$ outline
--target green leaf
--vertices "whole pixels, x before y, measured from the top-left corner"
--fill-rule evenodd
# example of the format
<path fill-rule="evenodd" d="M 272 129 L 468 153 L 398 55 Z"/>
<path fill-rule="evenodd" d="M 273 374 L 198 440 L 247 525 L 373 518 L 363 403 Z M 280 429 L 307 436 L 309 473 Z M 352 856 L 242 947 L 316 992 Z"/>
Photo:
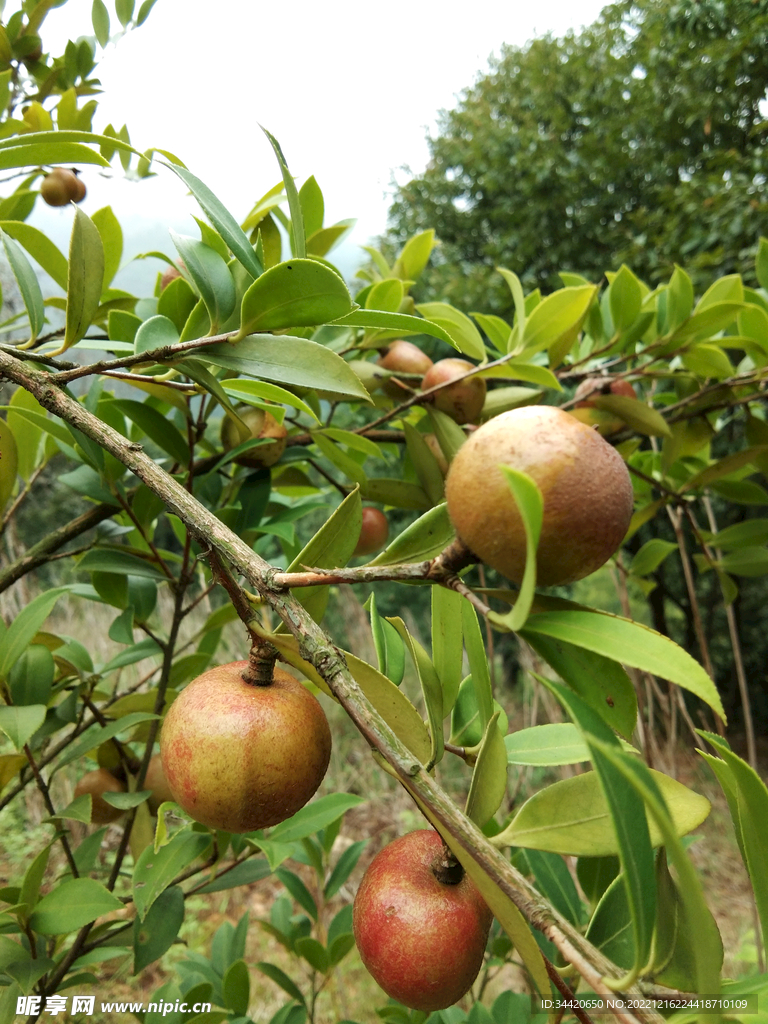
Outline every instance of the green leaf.
<path fill-rule="evenodd" d="M 116 721 L 111 722 L 105 726 L 95 725 L 89 728 L 72 743 L 58 762 L 59 768 L 73 761 L 100 746 L 109 739 L 126 731 L 143 722 L 156 720 L 159 716 L 149 712 L 136 712 L 124 716 Z M 152 652 L 147 652 L 146 640 L 140 645 L 134 645 L 139 649 L 136 657 L 132 657 L 125 664 L 129 664 Z M 160 653 L 156 646 L 153 641 L 154 648 Z"/>
<path fill-rule="evenodd" d="M 110 20 L 108 11 L 103 0 L 93 0 L 92 9 L 92 23 L 96 37 L 102 48 L 105 48 L 110 39 Z"/>
<path fill-rule="evenodd" d="M 292 251 L 297 258 L 306 258 L 306 235 L 303 220 L 302 208 L 298 192 L 279 143 L 275 137 L 262 126 L 261 127 L 272 147 L 279 164 L 289 205 L 291 220 L 291 231 Z"/>
<path fill-rule="evenodd" d="M 485 346 L 478 330 L 472 322 L 466 315 L 447 303 L 439 302 L 417 304 L 417 311 L 428 320 L 442 328 L 448 336 L 453 347 L 476 360 L 481 361 L 486 358 Z"/>
<path fill-rule="evenodd" d="M 303 937 L 296 940 L 296 952 L 305 959 L 312 966 L 314 970 L 324 974 L 329 970 L 331 963 L 328 950 L 317 940 L 311 937 Z"/>
<path fill-rule="evenodd" d="M 234 1013 L 242 1017 L 247 1014 L 250 998 L 250 983 L 248 969 L 243 959 L 238 959 L 228 967 L 222 981 L 222 990 L 224 1005 Z"/>
<path fill-rule="evenodd" d="M 703 668 L 688 653 L 666 637 L 637 622 L 606 613 L 576 608 L 566 611 L 545 612 L 529 616 L 524 632 L 545 635 L 603 655 L 608 658 L 667 679 L 692 692 L 710 706 L 721 718 L 725 717 L 720 697 L 712 681 Z"/>
<path fill-rule="evenodd" d="M 221 324 L 226 322 L 235 309 L 237 299 L 234 279 L 227 263 L 215 250 L 203 242 L 194 238 L 180 235 L 171 230 L 170 234 L 176 248 L 206 307 L 210 321 L 210 333 L 215 335 Z"/>
<path fill-rule="evenodd" d="M 356 327 L 373 330 L 396 332 L 398 337 L 417 334 L 426 334 L 440 339 L 455 347 L 451 337 L 444 328 L 431 320 L 400 313 L 366 309 L 358 309 L 334 321 L 334 325 Z M 380 338 L 376 334 L 369 345 L 364 343 L 360 348 L 377 347 L 380 343 Z"/>
<path fill-rule="evenodd" d="M 323 228 L 324 212 L 324 202 L 322 192 L 314 176 L 310 176 L 304 183 L 298 193 L 306 235 L 307 239 Z"/>
<path fill-rule="evenodd" d="M 298 409 L 317 421 L 318 417 L 310 406 L 300 398 L 285 389 L 273 384 L 262 381 L 243 379 L 229 379 L 221 382 L 221 386 L 226 393 L 246 402 L 253 399 L 259 399 L 289 405 L 294 408 Z"/>
<path fill-rule="evenodd" d="M 487 655 L 476 610 L 467 600 L 462 599 L 462 623 L 464 639 L 478 709 L 480 716 L 480 723 L 483 733 L 494 711 L 492 689 Z"/>
<path fill-rule="evenodd" d="M 640 312 L 643 295 L 642 285 L 635 275 L 626 265 L 622 265 L 610 284 L 609 297 L 612 321 L 616 332 L 622 332 L 633 324 Z"/>
<path fill-rule="evenodd" d="M 485 731 L 482 722 L 472 677 L 469 676 L 461 682 L 456 700 L 451 715 L 451 743 L 471 749 L 478 748 L 482 742 Z M 499 711 L 498 724 L 498 729 L 501 735 L 505 734 L 508 724 L 507 717 L 499 703 L 494 700 L 493 704 L 494 714 Z"/>
<path fill-rule="evenodd" d="M 597 286 L 565 287 L 554 292 L 539 303 L 527 318 L 520 346 L 526 357 L 545 348 L 572 344 L 580 330 L 598 291 Z M 551 361 L 553 367 L 557 362 Z"/>
<path fill-rule="evenodd" d="M 421 487 L 401 479 L 383 478 L 370 478 L 361 486 L 360 491 L 362 497 L 371 502 L 416 511 L 422 511 L 430 507 L 430 502 L 428 497 Z"/>
<path fill-rule="evenodd" d="M 407 527 L 381 552 L 367 564 L 373 566 L 425 561 L 436 556 L 446 548 L 456 536 L 448 515 L 447 504 L 443 502 L 425 513 Z"/>
<path fill-rule="evenodd" d="M 104 251 L 100 235 L 95 225 L 79 207 L 76 212 L 70 241 L 65 334 L 61 351 L 66 350 L 84 337 L 93 320 L 99 305 L 104 275 Z"/>
<path fill-rule="evenodd" d="M 249 287 L 242 300 L 240 338 L 252 333 L 293 327 L 312 326 L 336 320 L 350 312 L 353 305 L 346 286 L 340 276 L 322 263 L 312 259 L 291 259 L 269 269 Z"/>
<path fill-rule="evenodd" d="M 134 340 L 135 354 L 177 344 L 180 340 L 178 331 L 174 323 L 164 315 L 155 315 L 142 322 L 135 334 Z"/>
<path fill-rule="evenodd" d="M 585 937 L 613 962 L 628 971 L 636 961 L 636 949 L 632 924 L 632 918 L 624 876 L 620 874 L 609 885 L 601 897 L 590 921 Z"/>
<path fill-rule="evenodd" d="M 213 893 L 254 883 L 267 877 L 272 873 L 269 864 L 263 857 L 252 857 L 239 863 L 231 869 L 223 872 L 211 882 L 196 891 L 201 894 Z"/>
<path fill-rule="evenodd" d="M 25 904 L 27 909 L 27 916 L 33 911 L 39 900 L 39 891 L 47 868 L 50 852 L 50 843 L 34 858 L 24 875 L 19 896 L 19 902 Z"/>
<path fill-rule="evenodd" d="M 621 395 L 606 395 L 598 394 L 590 399 L 595 407 L 614 414 L 632 429 L 647 436 L 671 436 L 671 432 L 669 427 L 661 414 L 640 400 Z"/>
<path fill-rule="evenodd" d="M 29 705 L 38 704 L 47 705 L 50 698 L 56 668 L 52 652 L 41 644 L 31 644 L 21 655 L 9 673 L 9 688 L 14 705 Z"/>
<path fill-rule="evenodd" d="M 30 331 L 30 342 L 34 342 L 45 323 L 45 311 L 42 293 L 35 273 L 19 244 L 1 230 L 0 235 L 7 260 L 15 277 L 29 319 Z"/>
<path fill-rule="evenodd" d="M 174 461 L 186 467 L 189 463 L 190 457 L 189 445 L 177 428 L 167 417 L 146 402 L 139 402 L 127 399 L 116 399 L 113 406 L 130 418 L 151 440 L 170 455 Z"/>
<path fill-rule="evenodd" d="M 92 220 L 100 235 L 104 251 L 105 265 L 103 284 L 103 289 L 108 288 L 119 268 L 122 256 L 123 244 L 123 235 L 121 226 L 111 207 L 107 206 L 96 211 L 93 215 Z"/>
<path fill-rule="evenodd" d="M 234 255 L 251 276 L 256 278 L 261 275 L 263 269 L 246 235 L 229 212 L 204 183 L 186 168 L 174 163 L 163 164 L 175 173 L 188 187 L 213 226 L 225 241 Z"/>
<path fill-rule="evenodd" d="M 403 426 L 408 454 L 415 470 L 420 483 L 432 503 L 436 505 L 444 501 L 444 481 L 443 474 L 434 455 L 425 441 L 424 436 L 409 423 L 404 421 Z"/>
<path fill-rule="evenodd" d="M 430 766 L 440 762 L 443 756 L 444 750 L 443 721 L 443 693 L 441 683 L 435 668 L 423 647 L 412 637 L 401 617 L 387 617 L 387 621 L 391 623 L 403 640 L 411 655 L 421 686 L 428 717 L 431 740 L 431 746 L 429 762 Z"/>
<path fill-rule="evenodd" d="M 133 876 L 133 894 L 138 916 L 142 922 L 146 920 L 149 911 L 155 901 L 179 873 L 187 867 L 211 846 L 211 835 L 185 831 L 180 832 L 166 845 L 157 851 L 150 845 L 143 851 L 135 865 Z"/>
<path fill-rule="evenodd" d="M 276 877 L 280 880 L 299 905 L 317 922 L 318 912 L 317 904 L 301 878 L 293 872 L 284 868 L 278 868 L 275 872 Z"/>
<path fill-rule="evenodd" d="M 534 599 L 536 584 L 536 557 L 543 519 L 543 497 L 538 486 L 532 478 L 523 472 L 503 465 L 499 467 L 504 475 L 524 526 L 526 541 L 526 558 L 525 569 L 518 597 L 511 611 L 505 619 L 511 631 L 518 631 L 523 627 L 530 611 Z"/>
<path fill-rule="evenodd" d="M 506 794 L 507 778 L 507 756 L 504 741 L 498 727 L 499 712 L 497 710 L 487 724 L 473 773 L 465 810 L 465 815 L 480 828 L 486 825 L 499 808 Z"/>
<path fill-rule="evenodd" d="M 370 396 L 354 372 L 337 354 L 315 342 L 291 336 L 254 335 L 235 344 L 224 343 L 206 348 L 203 357 L 205 361 L 235 371 L 239 374 L 284 384 L 328 391 L 340 399 L 363 401 L 370 404 Z"/>
<path fill-rule="evenodd" d="M 166 580 L 166 575 L 153 565 L 152 562 L 129 552 L 103 548 L 92 548 L 79 560 L 78 567 L 81 571 L 95 572 L 93 571 L 132 575 L 159 580 Z"/>
<path fill-rule="evenodd" d="M 612 746 L 623 756 L 618 740 L 603 720 L 580 698 L 560 684 L 552 681 L 545 681 L 547 686 L 580 728 L 590 750 L 592 762 L 599 777 L 602 790 L 611 814 L 632 918 L 635 960 L 629 977 L 633 980 L 649 958 L 656 914 L 656 884 L 654 860 L 649 830 L 643 800 L 629 782 L 604 755 L 604 747 Z"/>
<path fill-rule="evenodd" d="M 707 338 L 711 337 L 732 324 L 745 305 L 742 301 L 728 301 L 715 304 L 707 308 L 701 309 L 701 302 L 696 311 L 675 330 L 669 339 L 670 343 L 678 343 L 683 340 L 694 337 Z"/>
<path fill-rule="evenodd" d="M 759 245 L 756 257 L 756 262 L 755 269 L 759 284 L 762 289 L 768 289 L 768 239 L 761 236 L 759 240 Z"/>
<path fill-rule="evenodd" d="M 298 1002 L 303 1006 L 307 1006 L 304 996 L 296 985 L 287 974 L 275 965 L 262 961 L 255 964 L 255 967 L 269 978 L 287 993 L 290 997 Z"/>
<path fill-rule="evenodd" d="M 462 596 L 452 590 L 441 586 L 432 586 L 431 591 L 431 633 L 433 662 L 442 686 L 444 715 L 450 714 L 458 695 L 462 674 L 463 644 L 462 617 Z"/>
<path fill-rule="evenodd" d="M 378 614 L 376 607 L 375 594 L 373 591 L 364 606 L 369 611 L 372 634 L 378 662 L 379 671 L 386 675 L 394 684 L 399 686 L 403 679 L 405 664 L 405 647 L 401 638 L 390 624 Z"/>
<path fill-rule="evenodd" d="M 66 290 L 68 273 L 67 260 L 53 242 L 40 230 L 30 225 L 20 221 L 5 221 L 0 221 L 0 228 L 7 234 L 16 239 L 61 288 Z"/>
<path fill-rule="evenodd" d="M 633 557 L 629 567 L 629 573 L 638 576 L 644 576 L 654 572 L 672 551 L 677 550 L 677 543 L 663 540 L 659 538 L 653 538 L 645 543 Z M 768 533 L 765 538 L 768 539 Z"/>
<path fill-rule="evenodd" d="M 505 353 L 509 351 L 513 333 L 512 329 L 506 321 L 496 315 L 488 315 L 472 311 L 471 316 L 475 319 L 483 330 L 488 336 L 492 345 L 500 352 Z"/>
<path fill-rule="evenodd" d="M 15 488 L 17 476 L 19 472 L 19 451 L 14 434 L 6 421 L 0 418 L 0 512 L 4 509 L 11 497 Z M 26 452 L 26 464 L 24 468 L 30 471 L 35 468 L 29 466 L 29 462 L 34 462 L 34 453 Z M 25 479 L 29 478 L 29 472 L 26 472 Z"/>
<path fill-rule="evenodd" d="M 177 936 L 184 919 L 184 892 L 179 886 L 172 886 L 160 894 L 149 911 L 143 923 L 136 916 L 133 928 L 134 975 L 156 961 L 171 947 Z"/>
<path fill-rule="evenodd" d="M 326 881 L 323 892 L 326 899 L 331 899 L 348 879 L 358 862 L 363 850 L 367 844 L 367 839 L 353 843 L 343 851 Z"/>
<path fill-rule="evenodd" d="M 569 855 L 595 857 L 614 855 L 618 853 L 617 841 L 610 815 L 596 772 L 589 772 L 555 783 L 540 791 L 524 803 L 504 833 L 505 839 L 512 845 Z M 696 828 L 704 821 L 710 810 L 710 801 L 662 773 L 650 770 L 671 816 L 676 835 L 682 836 Z M 649 821 L 651 843 L 655 848 L 665 842 L 665 835 L 657 826 L 654 818 Z"/>
<path fill-rule="evenodd" d="M 16 750 L 21 750 L 31 737 L 40 727 L 45 719 L 46 711 L 45 705 L 29 705 L 21 707 L 9 706 L 0 706 L 0 729 L 12 742 Z"/>
<path fill-rule="evenodd" d="M 38 903 L 30 919 L 31 928 L 43 935 L 57 935 L 74 931 L 92 922 L 102 915 L 121 909 L 124 905 L 101 884 L 91 878 L 80 878 L 62 882 Z"/>
<path fill-rule="evenodd" d="M 580 732 L 572 722 L 549 724 L 522 729 L 507 735 L 504 740 L 509 763 L 523 765 L 551 766 L 584 762 L 590 760 L 589 750 Z"/>
<path fill-rule="evenodd" d="M 33 640 L 60 597 L 70 589 L 67 587 L 60 587 L 45 592 L 32 600 L 16 617 L 0 639 L 0 677 L 7 680 L 11 669 L 20 656 Z"/>
<path fill-rule="evenodd" d="M 133 15 L 135 0 L 115 0 L 115 8 L 118 19 L 124 28 L 129 24 Z"/>
<path fill-rule="evenodd" d="M 334 793 L 315 800 L 303 807 L 290 818 L 274 827 L 270 832 L 270 841 L 286 844 L 294 842 L 313 834 L 337 821 L 349 810 L 364 802 L 362 798 L 350 793 Z"/>
<path fill-rule="evenodd" d="M 430 255 L 435 243 L 435 229 L 429 229 L 410 238 L 403 247 L 396 261 L 392 272 L 403 279 L 414 281 L 418 278 L 425 268 L 429 260 Z"/>

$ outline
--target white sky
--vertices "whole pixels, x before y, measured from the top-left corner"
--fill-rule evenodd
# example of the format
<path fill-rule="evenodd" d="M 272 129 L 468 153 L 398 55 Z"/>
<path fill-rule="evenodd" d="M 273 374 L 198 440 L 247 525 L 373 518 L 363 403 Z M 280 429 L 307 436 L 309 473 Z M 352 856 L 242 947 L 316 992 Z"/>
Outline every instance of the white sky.
<path fill-rule="evenodd" d="M 259 123 L 279 139 L 291 171 L 300 183 L 313 173 L 326 196 L 326 226 L 342 218 L 357 217 L 359 223 L 350 241 L 360 246 L 385 229 L 389 187 L 393 173 L 406 164 L 417 174 L 429 159 L 425 135 L 434 128 L 438 109 L 452 107 L 460 91 L 472 84 L 504 42 L 518 45 L 548 32 L 558 35 L 593 22 L 604 5 L 602 0 L 544 0 L 525 4 L 517 0 L 477 0 L 459 5 L 448 0 L 413 0 L 390 5 L 334 0 L 258 3 L 251 0 L 158 0 L 146 23 L 108 47 L 98 71 L 104 88 L 93 129 L 126 123 L 138 149 L 156 146 L 172 151 L 242 220 L 255 200 L 279 180 L 279 170 Z M 91 213 L 109 203 L 127 228 L 155 220 L 196 235 L 197 229 L 187 214 L 200 212 L 174 174 L 161 168 L 157 179 L 133 184 L 86 167 L 84 177 L 90 193 L 82 208 Z M 47 16 L 46 47 L 55 49 L 69 38 L 91 33 L 91 0 L 72 0 Z M 49 211 L 69 223 L 70 211 Z M 117 30 L 113 0 L 106 1 Z M 35 215 L 35 224 L 48 215 L 48 211 Z"/>

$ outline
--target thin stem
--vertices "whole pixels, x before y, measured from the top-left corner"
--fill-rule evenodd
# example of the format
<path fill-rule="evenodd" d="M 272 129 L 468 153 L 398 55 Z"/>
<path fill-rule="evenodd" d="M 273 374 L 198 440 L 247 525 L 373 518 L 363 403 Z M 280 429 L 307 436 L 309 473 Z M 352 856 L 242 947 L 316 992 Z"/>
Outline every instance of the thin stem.
<path fill-rule="evenodd" d="M 55 817 L 56 813 L 47 785 L 43 779 L 33 754 L 28 744 L 24 744 L 23 749 L 48 812 L 51 817 Z M 79 877 L 79 873 L 67 836 L 62 832 L 58 837 L 65 854 L 74 878 Z"/>

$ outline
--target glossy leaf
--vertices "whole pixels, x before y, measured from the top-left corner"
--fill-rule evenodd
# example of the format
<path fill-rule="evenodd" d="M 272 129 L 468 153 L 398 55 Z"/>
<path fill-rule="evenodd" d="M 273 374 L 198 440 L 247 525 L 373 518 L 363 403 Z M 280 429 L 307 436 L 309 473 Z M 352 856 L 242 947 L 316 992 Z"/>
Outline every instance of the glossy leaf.
<path fill-rule="evenodd" d="M 524 527 L 526 540 L 526 556 L 525 569 L 518 597 L 510 613 L 504 619 L 510 630 L 517 631 L 523 627 L 532 606 L 536 585 L 536 557 L 543 516 L 543 497 L 538 486 L 531 477 L 508 466 L 499 466 L 507 482 Z"/>
<path fill-rule="evenodd" d="M 584 909 L 569 869 L 561 856 L 540 851 L 526 850 L 520 852 L 522 862 L 526 864 L 533 875 L 538 889 L 567 920 L 577 927 L 583 924 Z"/>
<path fill-rule="evenodd" d="M 347 793 L 334 793 L 315 800 L 303 807 L 290 818 L 275 826 L 270 832 L 270 840 L 286 844 L 291 843 L 311 835 L 332 824 L 340 818 L 349 810 L 364 802 L 362 797 Z"/>
<path fill-rule="evenodd" d="M 415 281 L 425 269 L 435 243 L 435 232 L 433 228 L 410 237 L 403 247 L 396 261 L 392 272 L 405 280 Z"/>
<path fill-rule="evenodd" d="M 370 502 L 393 506 L 397 508 L 419 511 L 424 511 L 430 507 L 430 500 L 421 487 L 398 478 L 369 478 L 361 488 L 361 496 Z"/>
<path fill-rule="evenodd" d="M 193 238 L 179 235 L 171 229 L 170 234 L 176 248 L 205 305 L 210 321 L 210 333 L 215 334 L 219 328 L 232 314 L 236 305 L 236 293 L 234 280 L 226 261 L 212 248 L 203 242 Z"/>
<path fill-rule="evenodd" d="M 136 354 L 153 351 L 171 345 L 177 344 L 180 340 L 178 331 L 174 323 L 167 317 L 163 315 L 156 315 L 142 322 L 135 333 L 134 344 Z"/>
<path fill-rule="evenodd" d="M 300 198 L 280 145 L 276 138 L 262 126 L 261 127 L 272 147 L 280 167 L 291 216 L 291 233 L 292 251 L 297 258 L 304 258 L 306 254 L 306 234 L 303 219 L 303 213 Z"/>
<path fill-rule="evenodd" d="M 79 207 L 76 212 L 70 241 L 65 334 L 61 351 L 66 350 L 84 337 L 93 320 L 99 305 L 104 275 L 104 250 L 98 229 Z"/>
<path fill-rule="evenodd" d="M 291 392 L 274 384 L 261 381 L 244 379 L 240 379 L 222 381 L 221 386 L 226 393 L 242 401 L 247 402 L 252 399 L 259 399 L 288 405 L 301 411 L 317 421 L 317 417 L 313 409 L 305 402 Z"/>
<path fill-rule="evenodd" d="M 505 743 L 509 764 L 549 766 L 580 763 L 590 760 L 589 750 L 580 732 L 573 723 L 555 723 L 521 729 L 505 736 Z"/>
<path fill-rule="evenodd" d="M 487 724 L 473 772 L 465 809 L 466 816 L 481 828 L 491 819 L 500 806 L 506 794 L 507 778 L 507 756 L 504 741 L 498 727 L 499 712 L 497 710 Z"/>
<path fill-rule="evenodd" d="M 44 897 L 37 905 L 29 921 L 33 929 L 43 935 L 56 935 L 70 932 L 92 922 L 102 915 L 113 912 L 122 908 L 122 903 L 100 883 L 90 878 L 80 878 L 62 882 Z"/>
<path fill-rule="evenodd" d="M 483 732 L 493 713 L 493 699 L 490 675 L 483 639 L 476 610 L 467 600 L 462 599 L 462 622 L 464 639 L 469 665 Z"/>
<path fill-rule="evenodd" d="M 632 575 L 645 576 L 655 571 L 671 552 L 677 550 L 677 544 L 669 541 L 665 541 L 660 538 L 652 538 L 643 545 L 633 557 L 628 570 Z M 768 539 L 768 533 L 765 538 Z"/>
<path fill-rule="evenodd" d="M 142 922 L 146 921 L 148 913 L 154 902 L 180 872 L 200 856 L 211 844 L 211 835 L 185 831 L 181 831 L 166 845 L 157 851 L 151 846 L 144 849 L 135 866 L 133 876 L 133 894 L 138 916 Z"/>
<path fill-rule="evenodd" d="M 450 336 L 443 327 L 430 320 L 405 314 L 386 311 L 363 309 L 357 309 L 334 321 L 334 325 L 364 328 L 370 330 L 397 332 L 391 336 L 402 336 L 417 334 L 426 334 L 440 339 L 455 347 Z M 371 346 L 363 344 L 361 348 L 372 347 L 378 347 L 379 342 L 374 340 Z"/>
<path fill-rule="evenodd" d="M 432 586 L 431 591 L 431 628 L 432 650 L 434 666 L 441 683 L 443 694 L 443 713 L 447 716 L 454 706 L 459 690 L 462 674 L 463 646 L 462 615 L 462 597 L 456 591 L 440 586 Z"/>
<path fill-rule="evenodd" d="M 724 712 L 719 695 L 707 673 L 688 653 L 666 637 L 639 623 L 606 613 L 575 608 L 571 610 L 546 612 L 530 615 L 525 628 L 527 633 L 544 635 L 566 642 L 669 680 L 697 695 L 724 719 Z"/>
<path fill-rule="evenodd" d="M 40 629 L 60 597 L 68 591 L 69 587 L 60 587 L 45 592 L 36 597 L 23 608 L 0 638 L 0 678 L 7 680 L 11 669 L 19 657 L 24 652 Z"/>
<path fill-rule="evenodd" d="M 0 231 L 0 236 L 6 258 L 16 280 L 29 321 L 30 331 L 30 343 L 35 340 L 45 324 L 45 311 L 42 293 L 36 276 L 20 245 L 5 232 Z"/>
<path fill-rule="evenodd" d="M 444 482 L 443 475 L 434 455 L 428 446 L 422 434 L 405 421 L 403 425 L 406 442 L 407 450 L 421 485 L 432 503 L 436 505 L 444 501 Z"/>
<path fill-rule="evenodd" d="M 455 532 L 448 515 L 447 506 L 444 502 L 427 511 L 407 527 L 381 552 L 366 564 L 377 566 L 422 561 L 438 556 L 455 538 Z"/>
<path fill-rule="evenodd" d="M 416 305 L 417 311 L 428 320 L 438 325 L 448 336 L 453 347 L 479 362 L 486 358 L 485 346 L 478 330 L 469 318 L 463 313 L 449 304 L 441 302 L 431 302 Z"/>
<path fill-rule="evenodd" d="M 4 510 L 14 491 L 19 470 L 19 452 L 14 434 L 6 421 L 0 418 L 0 512 Z"/>
<path fill-rule="evenodd" d="M 188 187 L 212 224 L 227 244 L 234 255 L 252 277 L 256 278 L 264 271 L 246 235 L 232 216 L 204 183 L 186 168 L 174 163 L 163 164 L 174 172 Z"/>
<path fill-rule="evenodd" d="M 134 920 L 133 935 L 133 946 L 134 960 L 133 973 L 137 974 L 146 967 L 160 958 L 171 946 L 176 939 L 184 918 L 184 891 L 178 886 L 172 886 L 160 894 L 153 904 L 142 923 L 137 916 Z"/>
<path fill-rule="evenodd" d="M 24 706 L 0 706 L 0 731 L 8 737 L 16 750 L 20 751 L 42 724 L 45 719 L 46 711 L 45 705 L 28 705 Z"/>
<path fill-rule="evenodd" d="M 253 333 L 302 326 L 312 326 L 333 321 L 348 314 L 352 308 L 352 301 L 342 278 L 328 267 L 312 259 L 292 259 L 270 268 L 249 287 L 242 300 L 240 338 Z"/>
<path fill-rule="evenodd" d="M 644 435 L 651 436 L 670 436 L 670 429 L 662 415 L 644 402 L 627 396 L 613 394 L 607 395 L 597 394 L 591 400 L 596 408 L 612 413 L 622 420 L 629 427 Z"/>
<path fill-rule="evenodd" d="M 370 396 L 356 375 L 340 357 L 325 347 L 306 339 L 284 335 L 278 337 L 267 334 L 247 337 L 235 345 L 224 343 L 208 347 L 204 351 L 204 361 L 235 371 L 239 374 L 278 383 L 328 391 L 340 399 L 353 399 L 370 404 Z"/>
<path fill-rule="evenodd" d="M 442 759 L 444 751 L 443 720 L 443 693 L 440 680 L 433 664 L 423 647 L 412 637 L 401 617 L 388 617 L 387 621 L 391 623 L 403 640 L 412 658 L 421 686 L 428 717 L 431 738 L 430 765 L 434 765 Z"/>
<path fill-rule="evenodd" d="M 105 263 L 103 285 L 103 289 L 108 288 L 120 266 L 123 248 L 123 235 L 121 226 L 111 207 L 107 206 L 96 211 L 93 215 L 92 220 L 98 231 L 101 238 L 104 254 Z"/>
<path fill-rule="evenodd" d="M 564 288 L 554 292 L 541 301 L 533 310 L 527 318 L 521 342 L 518 347 L 528 356 L 543 349 L 553 346 L 570 345 L 576 338 L 587 315 L 597 292 L 597 286 L 579 286 Z"/>

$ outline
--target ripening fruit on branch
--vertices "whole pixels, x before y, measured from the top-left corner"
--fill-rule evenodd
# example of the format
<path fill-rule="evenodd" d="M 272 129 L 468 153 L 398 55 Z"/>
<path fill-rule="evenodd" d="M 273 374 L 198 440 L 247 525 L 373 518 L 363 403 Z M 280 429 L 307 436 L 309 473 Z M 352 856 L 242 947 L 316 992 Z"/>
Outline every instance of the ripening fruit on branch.
<path fill-rule="evenodd" d="M 116 821 L 125 812 L 107 803 L 103 798 L 103 793 L 122 793 L 126 791 L 124 784 L 117 779 L 106 768 L 100 768 L 84 774 L 75 786 L 74 798 L 90 793 L 92 800 L 91 823 L 102 825 Z"/>
<path fill-rule="evenodd" d="M 389 533 L 389 524 L 385 515 L 380 509 L 365 506 L 362 510 L 362 524 L 359 538 L 353 553 L 355 555 L 365 555 L 375 553 L 385 546 Z"/>
<path fill-rule="evenodd" d="M 43 178 L 40 188 L 40 193 L 44 201 L 49 205 L 55 207 L 64 206 L 73 201 L 79 203 L 85 198 L 86 189 L 84 184 L 73 171 L 63 168 L 55 168 Z"/>
<path fill-rule="evenodd" d="M 210 669 L 189 684 L 172 704 L 163 722 L 160 745 L 163 770 L 174 800 L 197 821 L 212 828 L 241 833 L 274 825 L 294 814 L 313 796 L 325 774 L 331 753 L 331 736 L 328 722 L 318 701 L 302 684 L 280 668 L 274 668 L 273 681 L 267 685 L 248 684 L 242 676 L 250 663 L 243 660 Z"/>
<path fill-rule="evenodd" d="M 413 343 L 403 340 L 395 340 L 389 344 L 385 352 L 377 361 L 377 365 L 395 374 L 410 374 L 422 376 L 434 365 L 432 359 Z M 382 389 L 389 397 L 403 401 L 409 397 L 409 393 L 397 384 L 389 379 L 382 384 Z"/>
<path fill-rule="evenodd" d="M 499 465 L 506 465 L 532 476 L 543 495 L 543 520 L 537 559 L 537 581 L 542 587 L 568 583 L 585 577 L 603 565 L 619 547 L 629 526 L 633 507 L 633 493 L 629 473 L 619 454 L 592 429 L 557 407 L 529 406 L 500 414 L 477 429 L 455 455 L 445 484 L 448 511 L 460 538 L 475 556 L 518 584 L 524 575 L 526 543 L 523 521 Z"/>
<path fill-rule="evenodd" d="M 480 415 L 486 398 L 486 384 L 484 379 L 476 375 L 447 385 L 436 392 L 429 399 L 439 411 L 444 412 L 461 425 L 476 421 Z M 465 360 L 457 358 L 446 358 L 435 363 L 426 373 L 421 383 L 421 389 L 426 390 L 452 380 L 474 369 L 474 365 Z"/>
<path fill-rule="evenodd" d="M 634 387 L 629 381 L 622 379 L 610 381 L 602 377 L 588 377 L 579 384 L 574 395 L 575 403 L 575 408 L 584 407 L 595 407 L 594 397 L 601 395 L 617 395 L 636 399 L 637 395 Z"/>
<path fill-rule="evenodd" d="M 278 462 L 285 450 L 287 440 L 287 430 L 282 424 L 278 423 L 274 416 L 260 408 L 247 405 L 238 405 L 235 410 L 249 429 L 251 438 L 269 441 L 235 458 L 237 464 L 253 468 L 269 467 Z M 228 451 L 242 443 L 245 439 L 241 438 L 235 421 L 230 415 L 225 415 L 221 429 L 221 439 L 224 449 Z"/>
<path fill-rule="evenodd" d="M 430 1012 L 450 1007 L 469 990 L 481 967 L 492 916 L 475 885 L 461 870 L 445 873 L 443 839 L 432 829 L 411 832 L 387 846 L 374 858 L 361 883 L 354 902 L 353 919 L 354 936 L 364 965 L 386 993 L 411 1008 Z M 459 880 L 439 881 L 438 876 Z"/>

